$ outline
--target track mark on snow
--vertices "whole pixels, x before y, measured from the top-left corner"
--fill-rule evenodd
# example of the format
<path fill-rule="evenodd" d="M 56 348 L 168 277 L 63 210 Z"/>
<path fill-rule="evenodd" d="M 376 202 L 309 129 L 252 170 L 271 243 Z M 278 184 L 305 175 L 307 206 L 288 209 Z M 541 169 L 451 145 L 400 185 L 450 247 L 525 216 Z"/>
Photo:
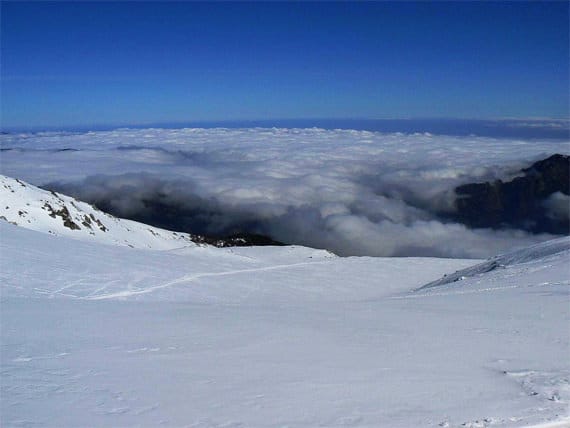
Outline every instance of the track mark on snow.
<path fill-rule="evenodd" d="M 79 298 L 85 300 L 99 300 L 119 298 L 123 298 L 150 293 L 154 291 L 166 288 L 183 283 L 190 282 L 203 278 L 227 276 L 249 273 L 277 270 L 320 264 L 330 263 L 330 261 L 313 262 L 303 262 L 291 264 L 279 265 L 257 268 L 235 270 L 213 273 L 206 273 L 184 276 L 175 280 L 151 287 L 137 290 L 126 290 L 114 293 L 92 296 L 90 296 Z"/>

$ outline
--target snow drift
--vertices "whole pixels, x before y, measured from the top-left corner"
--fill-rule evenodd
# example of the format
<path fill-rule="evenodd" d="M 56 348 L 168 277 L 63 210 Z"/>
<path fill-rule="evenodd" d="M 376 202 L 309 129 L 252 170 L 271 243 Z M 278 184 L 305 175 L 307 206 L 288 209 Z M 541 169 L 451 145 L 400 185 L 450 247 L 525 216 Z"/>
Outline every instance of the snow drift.
<path fill-rule="evenodd" d="M 511 270 L 520 265 L 535 264 L 544 265 L 544 267 L 550 269 L 553 265 L 546 263 L 552 259 L 562 259 L 562 261 L 570 257 L 570 237 L 563 237 L 504 254 L 495 256 L 484 262 L 468 268 L 446 275 L 442 278 L 422 286 L 419 290 L 423 290 L 444 285 L 449 284 L 469 278 L 480 278 L 484 282 L 488 281 L 488 273 L 498 269 L 506 269 Z M 570 266 L 567 266 L 566 272 L 568 276 L 566 279 L 570 280 Z"/>

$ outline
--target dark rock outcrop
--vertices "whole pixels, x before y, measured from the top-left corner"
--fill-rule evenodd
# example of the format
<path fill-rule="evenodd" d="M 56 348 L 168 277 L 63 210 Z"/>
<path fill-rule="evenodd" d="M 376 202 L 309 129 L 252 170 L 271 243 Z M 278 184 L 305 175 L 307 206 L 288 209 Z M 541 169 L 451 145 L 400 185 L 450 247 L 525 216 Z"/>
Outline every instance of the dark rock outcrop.
<path fill-rule="evenodd" d="M 113 205 L 104 201 L 89 201 L 98 209 L 115 216 L 125 218 L 168 230 L 189 233 L 193 242 L 221 247 L 256 246 L 280 246 L 287 245 L 264 235 L 246 231 L 255 229 L 255 224 L 244 224 L 242 231 L 226 230 L 216 234 L 209 234 L 207 229 L 210 221 L 220 214 L 214 210 L 198 209 L 191 210 L 179 205 L 166 203 L 160 200 L 160 194 L 157 199 L 147 199 L 141 200 L 145 209 L 133 212 L 128 215 L 115 209 Z"/>
<path fill-rule="evenodd" d="M 48 210 L 50 217 L 55 218 L 58 216 L 61 217 L 64 226 L 72 230 L 79 230 L 81 229 L 73 220 L 66 206 L 64 206 L 58 210 L 55 210 L 50 204 L 46 202 L 42 208 Z"/>
<path fill-rule="evenodd" d="M 557 191 L 569 196 L 570 180 L 570 156 L 556 154 L 548 158 L 537 162 L 528 168 L 521 170 L 521 175 L 508 182 L 498 180 L 493 182 L 475 183 L 463 185 L 456 188 L 456 211 L 453 215 L 454 219 L 472 227 L 487 228 L 513 227 L 537 233 L 545 232 L 560 234 L 568 234 L 570 230 L 570 219 L 550 216 L 544 202 Z"/>
<path fill-rule="evenodd" d="M 192 241 L 199 243 L 209 244 L 218 247 L 228 247 L 251 246 L 282 246 L 286 244 L 272 239 L 266 236 L 257 234 L 247 233 L 238 233 L 230 236 L 222 237 L 216 237 L 197 235 L 192 235 Z"/>

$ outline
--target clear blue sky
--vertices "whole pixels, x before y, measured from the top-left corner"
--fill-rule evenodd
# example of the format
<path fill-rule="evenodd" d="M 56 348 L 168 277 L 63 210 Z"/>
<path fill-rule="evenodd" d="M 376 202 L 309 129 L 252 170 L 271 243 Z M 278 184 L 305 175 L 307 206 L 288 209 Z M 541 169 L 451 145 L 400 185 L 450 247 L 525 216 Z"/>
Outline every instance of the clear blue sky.
<path fill-rule="evenodd" d="M 487 2 L 461 3 L 211 3 L 3 2 L 1 11 L 2 123 L 5 127 L 34 126 L 71 126 L 95 124 L 137 124 L 152 122 L 332 117 L 351 118 L 455 117 L 462 118 L 529 117 L 566 118 L 569 112 L 569 45 L 568 3 Z"/>

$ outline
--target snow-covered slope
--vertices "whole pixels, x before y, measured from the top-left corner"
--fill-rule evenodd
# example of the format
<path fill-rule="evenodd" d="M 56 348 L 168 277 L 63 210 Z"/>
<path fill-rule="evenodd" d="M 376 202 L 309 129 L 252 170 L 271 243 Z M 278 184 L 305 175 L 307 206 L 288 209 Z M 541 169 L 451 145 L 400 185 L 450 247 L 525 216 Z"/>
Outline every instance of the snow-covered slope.
<path fill-rule="evenodd" d="M 65 236 L 77 239 L 94 241 L 107 244 L 153 249 L 171 249 L 191 245 L 195 245 L 188 234 L 172 232 L 125 219 L 119 219 L 102 212 L 90 205 L 58 193 L 46 191 L 20 180 L 0 175 L 0 218 L 22 227 L 59 236 Z"/>
<path fill-rule="evenodd" d="M 462 288 L 469 287 L 473 288 L 481 284 L 489 284 L 492 278 L 499 277 L 501 283 L 506 284 L 503 279 L 515 276 L 512 272 L 516 272 L 524 278 L 524 282 L 531 283 L 538 271 L 549 277 L 556 276 L 570 280 L 570 266 L 566 264 L 570 251 L 570 236 L 566 236 L 507 253 L 495 256 L 484 262 L 455 272 L 422 286 L 419 290 L 425 290 L 469 279 L 470 281 L 460 284 Z M 554 268 L 563 270 L 560 272 L 553 272 Z M 458 284 L 454 289 L 460 288 Z"/>
<path fill-rule="evenodd" d="M 224 249 L 194 246 L 166 251 L 142 250 L 53 236 L 0 222 L 0 378 L 0 425 L 5 426 L 79 426 L 306 427 L 322 426 L 391 427 L 519 427 L 554 421 L 565 427 L 570 398 L 568 249 L 557 241 L 512 257 L 507 266 L 444 285 L 416 291 L 422 284 L 479 262 L 474 260 L 418 258 L 338 258 L 325 252 L 301 247 L 259 247 Z"/>
<path fill-rule="evenodd" d="M 448 274 L 409 293 L 401 298 L 436 299 L 453 299 L 463 296 L 475 305 L 481 296 L 492 295 L 494 300 L 488 303 L 509 314 L 504 325 L 496 324 L 493 328 L 503 334 L 513 335 L 505 340 L 514 340 L 519 344 L 530 339 L 521 337 L 532 331 L 532 340 L 519 349 L 523 352 L 530 352 L 530 346 L 536 347 L 535 356 L 529 359 L 530 367 L 509 366 L 510 361 L 501 361 L 502 373 L 508 378 L 519 384 L 525 393 L 544 402 L 563 403 L 567 416 L 570 411 L 570 235 L 497 256 L 482 263 Z M 542 363 L 551 349 L 541 347 L 538 340 L 539 336 L 549 336 L 564 346 L 558 351 L 563 353 L 562 364 L 555 369 L 551 368 L 546 371 Z M 513 313 L 528 321 L 524 329 L 511 327 L 522 325 L 512 319 Z M 546 330 L 540 321 L 548 317 L 552 317 L 553 324 Z M 570 427 L 570 419 L 565 419 L 557 424 L 543 426 Z M 494 333 L 482 327 L 479 331 L 483 334 Z M 536 409 L 537 413 L 543 409 Z"/>
<path fill-rule="evenodd" d="M 432 258 L 373 258 L 365 257 L 339 258 L 326 251 L 296 246 L 219 248 L 207 246 L 196 246 L 164 251 L 153 251 L 102 245 L 87 241 L 78 242 L 62 237 L 55 237 L 0 222 L 0 249 L 2 253 L 2 297 L 28 297 L 71 298 L 83 300 L 125 300 L 231 304 L 300 304 L 317 301 L 342 301 L 356 299 L 374 299 L 385 295 L 408 290 L 419 284 L 417 276 L 409 275 L 408 268 L 413 266 L 422 272 L 422 278 L 434 279 L 453 267 L 465 267 L 476 262 L 471 260 L 452 260 Z"/>

